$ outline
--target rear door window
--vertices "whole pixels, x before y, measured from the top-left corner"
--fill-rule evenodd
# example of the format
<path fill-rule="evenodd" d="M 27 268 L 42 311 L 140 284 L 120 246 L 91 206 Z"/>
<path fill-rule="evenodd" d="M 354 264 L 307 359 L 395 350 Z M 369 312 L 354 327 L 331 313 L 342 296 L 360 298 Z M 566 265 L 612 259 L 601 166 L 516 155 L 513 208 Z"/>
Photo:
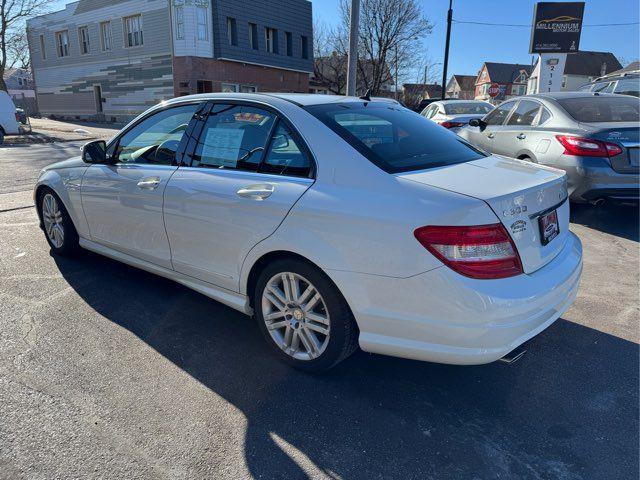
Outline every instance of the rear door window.
<path fill-rule="evenodd" d="M 498 106 L 483 119 L 489 125 L 502 125 L 516 102 L 515 101 L 511 101 Z"/>
<path fill-rule="evenodd" d="M 590 96 L 569 98 L 565 98 L 557 100 L 561 107 L 572 117 L 579 122 L 587 123 L 632 122 L 636 122 L 640 121 L 640 99 L 630 96 L 613 96 Z"/>
<path fill-rule="evenodd" d="M 312 165 L 309 158 L 305 153 L 301 143 L 287 126 L 281 120 L 271 139 L 268 151 L 259 171 L 262 172 L 281 175 L 293 176 L 310 177 Z"/>
<path fill-rule="evenodd" d="M 257 171 L 276 120 L 276 116 L 270 112 L 250 106 L 230 105 L 215 105 L 206 121 L 194 153 L 192 166 L 225 169 L 252 171 Z"/>
<path fill-rule="evenodd" d="M 540 105 L 536 102 L 528 100 L 521 100 L 516 108 L 509 118 L 507 125 L 522 126 L 531 126 L 540 109 Z"/>
<path fill-rule="evenodd" d="M 615 93 L 635 96 L 638 97 L 640 96 L 640 76 L 635 78 L 625 78 L 618 81 L 615 89 Z"/>
<path fill-rule="evenodd" d="M 419 115 L 399 106 L 380 102 L 343 102 L 309 106 L 305 108 L 373 163 L 389 173 L 394 173 L 438 167 L 471 161 L 486 156 L 457 136 Z"/>

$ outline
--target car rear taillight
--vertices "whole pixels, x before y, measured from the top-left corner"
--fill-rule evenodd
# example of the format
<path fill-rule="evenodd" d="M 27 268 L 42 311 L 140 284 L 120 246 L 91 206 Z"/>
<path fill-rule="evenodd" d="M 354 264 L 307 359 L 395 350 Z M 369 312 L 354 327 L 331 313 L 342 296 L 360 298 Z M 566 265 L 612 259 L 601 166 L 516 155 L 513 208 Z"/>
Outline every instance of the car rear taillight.
<path fill-rule="evenodd" d="M 414 233 L 417 240 L 432 254 L 450 268 L 459 273 L 468 277 L 480 279 L 495 279 L 511 277 L 523 273 L 522 265 L 516 247 L 508 233 L 501 223 L 473 226 L 427 226 L 416 229 Z"/>
<path fill-rule="evenodd" d="M 557 135 L 556 138 L 565 148 L 564 154 L 570 155 L 581 156 L 612 157 L 622 153 L 622 149 L 619 145 L 598 140 L 574 136 Z"/>
<path fill-rule="evenodd" d="M 440 125 L 448 129 L 456 127 L 460 127 L 465 125 L 465 123 L 463 122 L 456 122 L 444 121 L 442 122 L 438 122 L 439 124 Z"/>

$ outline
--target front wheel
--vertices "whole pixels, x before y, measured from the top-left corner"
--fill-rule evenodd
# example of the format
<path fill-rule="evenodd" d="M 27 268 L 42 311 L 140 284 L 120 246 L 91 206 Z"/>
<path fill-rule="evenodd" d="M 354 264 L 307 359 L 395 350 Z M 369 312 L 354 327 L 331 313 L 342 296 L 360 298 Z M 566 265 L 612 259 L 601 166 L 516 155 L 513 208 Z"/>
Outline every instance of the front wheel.
<path fill-rule="evenodd" d="M 78 250 L 78 234 L 66 209 L 56 194 L 47 188 L 40 196 L 39 205 L 43 228 L 47 240 L 53 253 L 60 255 L 69 255 Z"/>
<path fill-rule="evenodd" d="M 357 348 L 358 330 L 349 307 L 337 288 L 325 274 L 316 268 L 302 261 L 293 259 L 276 261 L 267 267 L 259 277 L 254 294 L 254 304 L 257 320 L 262 331 L 273 352 L 282 360 L 296 368 L 308 371 L 321 371 L 329 369 L 353 353 Z"/>

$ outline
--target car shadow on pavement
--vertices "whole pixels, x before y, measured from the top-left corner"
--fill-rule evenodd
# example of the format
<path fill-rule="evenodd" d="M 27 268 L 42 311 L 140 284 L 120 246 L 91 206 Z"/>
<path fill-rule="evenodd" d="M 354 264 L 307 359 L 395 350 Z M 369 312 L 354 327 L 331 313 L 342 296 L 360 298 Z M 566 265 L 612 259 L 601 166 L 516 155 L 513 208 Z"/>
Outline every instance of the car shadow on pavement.
<path fill-rule="evenodd" d="M 640 210 L 638 205 L 604 203 L 602 206 L 594 206 L 586 204 L 571 204 L 571 222 L 583 225 L 603 232 L 632 240 L 638 242 L 640 237 Z"/>
<path fill-rule="evenodd" d="M 74 259 L 54 258 L 63 276 L 88 305 L 111 322 L 125 328 L 198 381 L 242 411 L 246 417 L 245 461 L 254 478 L 307 478 L 313 475 L 299 465 L 304 456 L 328 478 L 437 478 L 638 478 L 638 344 L 561 319 L 531 342 L 529 353 L 513 365 L 498 363 L 483 366 L 463 367 L 416 362 L 360 352 L 323 375 L 308 375 L 282 365 L 271 356 L 254 321 L 237 312 L 174 283 L 93 254 L 85 253 Z"/>

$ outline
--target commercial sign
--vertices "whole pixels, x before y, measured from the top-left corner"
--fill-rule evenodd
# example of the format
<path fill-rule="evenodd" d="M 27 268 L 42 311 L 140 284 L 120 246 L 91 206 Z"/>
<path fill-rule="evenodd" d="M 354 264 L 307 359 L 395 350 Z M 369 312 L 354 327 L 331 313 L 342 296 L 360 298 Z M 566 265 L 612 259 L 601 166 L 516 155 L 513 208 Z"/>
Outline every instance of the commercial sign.
<path fill-rule="evenodd" d="M 532 26 L 530 53 L 569 53 L 578 52 L 585 2 L 541 2 L 536 4 L 534 11 L 534 22 Z"/>

